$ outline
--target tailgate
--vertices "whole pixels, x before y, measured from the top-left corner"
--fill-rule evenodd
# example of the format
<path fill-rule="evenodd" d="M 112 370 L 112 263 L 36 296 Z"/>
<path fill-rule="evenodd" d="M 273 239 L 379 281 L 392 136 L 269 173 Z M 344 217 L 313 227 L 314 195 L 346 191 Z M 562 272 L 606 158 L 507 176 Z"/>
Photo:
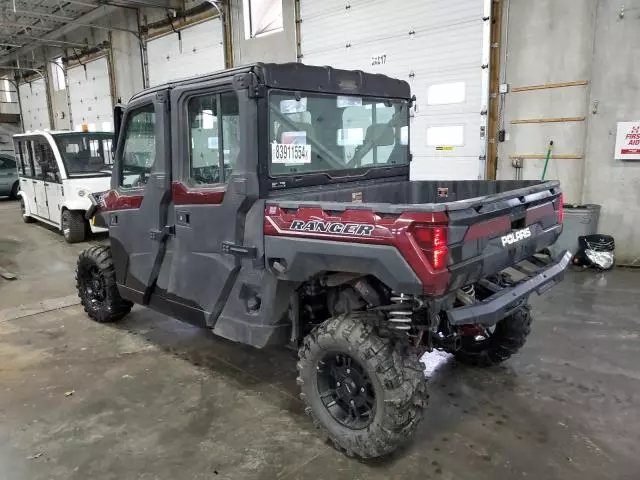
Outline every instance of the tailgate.
<path fill-rule="evenodd" d="M 448 235 L 450 280 L 448 290 L 454 290 L 499 272 L 532 256 L 537 252 L 555 243 L 562 230 L 562 197 L 558 182 L 548 182 L 540 185 L 469 202 L 456 202 L 449 205 L 449 226 Z"/>

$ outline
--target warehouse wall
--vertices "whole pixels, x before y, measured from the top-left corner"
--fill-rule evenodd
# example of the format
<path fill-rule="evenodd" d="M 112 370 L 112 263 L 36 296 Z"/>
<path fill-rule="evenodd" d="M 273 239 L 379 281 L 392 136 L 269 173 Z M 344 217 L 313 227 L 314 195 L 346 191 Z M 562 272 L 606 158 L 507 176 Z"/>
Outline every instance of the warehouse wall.
<path fill-rule="evenodd" d="M 616 127 L 618 121 L 640 121 L 640 115 L 640 5 L 640 1 L 618 0 L 600 0 L 598 3 L 591 87 L 591 103 L 598 101 L 597 113 L 589 113 L 589 126 L 583 200 L 587 202 L 601 204 L 603 209 L 600 221 L 600 231 L 614 235 L 616 242 L 616 253 L 620 262 L 640 264 L 640 162 L 625 162 L 614 159 Z M 618 17 L 624 4 L 627 11 L 623 18 Z"/>
<path fill-rule="evenodd" d="M 257 62 L 295 62 L 297 53 L 296 44 L 294 0 L 283 0 L 283 31 L 270 34 L 256 38 L 246 39 L 244 29 L 243 0 L 231 0 L 231 21 L 232 35 L 233 65 L 237 66 Z"/>
<path fill-rule="evenodd" d="M 503 43 L 506 47 L 506 82 L 512 88 L 553 83 L 589 80 L 591 70 L 595 8 L 596 0 L 503 0 L 505 6 Z M 586 116 L 588 108 L 588 86 L 515 92 L 506 95 L 504 101 L 504 127 L 508 137 L 507 141 L 499 145 L 498 179 L 513 179 L 516 171 L 511 165 L 510 155 L 545 155 L 550 140 L 554 141 L 554 153 L 583 155 L 587 126 L 586 121 L 559 123 L 538 123 L 511 125 L 510 121 L 531 119 Z M 552 160 L 549 165 L 546 178 L 561 180 L 564 189 L 566 200 L 570 202 L 581 202 L 584 159 L 572 160 Z M 522 174 L 525 179 L 540 179 L 545 160 L 525 159 Z"/>
<path fill-rule="evenodd" d="M 622 263 L 640 263 L 640 162 L 622 162 L 614 159 L 616 122 L 640 120 L 640 70 L 637 63 L 640 53 L 640 0 L 536 0 L 503 0 L 505 5 L 503 21 L 503 47 L 506 82 L 512 87 L 560 82 L 587 81 L 589 85 L 514 93 L 504 95 L 504 126 L 508 137 L 507 141 L 499 145 L 498 178 L 515 178 L 510 156 L 521 154 L 543 154 L 550 139 L 554 141 L 556 154 L 583 154 L 583 159 L 551 160 L 547 178 L 558 178 L 562 183 L 567 203 L 596 203 L 602 205 L 599 232 L 615 235 L 618 260 Z M 517 119 L 585 116 L 584 122 L 511 125 L 510 121 Z M 525 160 L 523 175 L 526 180 L 540 178 L 544 160 Z M 624 4 L 627 11 L 622 19 L 619 15 Z M 596 101 L 597 111 L 593 113 Z"/>
<path fill-rule="evenodd" d="M 116 85 L 116 95 L 115 102 L 119 98 L 126 103 L 133 94 L 143 89 L 143 80 L 140 45 L 138 38 L 131 33 L 122 31 L 113 31 L 111 35 Z M 135 12 L 130 10 L 121 10 L 118 15 L 113 19 L 114 23 L 112 25 L 134 31 L 138 30 L 137 20 Z"/>
<path fill-rule="evenodd" d="M 111 41 L 115 68 L 116 98 L 121 98 L 125 103 L 136 92 L 143 89 L 140 47 L 137 37 L 131 33 L 120 30 L 112 30 L 110 36 L 108 30 L 93 28 L 80 28 L 73 31 L 64 37 L 65 41 L 83 43 L 87 42 L 91 45 L 96 45 L 105 41 Z M 48 47 L 39 52 L 38 58 L 45 58 L 47 62 L 48 84 L 50 98 L 53 115 L 53 129 L 71 129 L 68 99 L 66 90 L 55 90 L 54 83 L 51 78 L 56 68 L 50 61 L 60 56 L 68 56 L 73 54 L 73 48 L 65 48 Z M 128 9 L 122 9 L 111 15 L 100 19 L 97 23 L 121 29 L 137 31 L 137 19 L 135 11 Z"/>

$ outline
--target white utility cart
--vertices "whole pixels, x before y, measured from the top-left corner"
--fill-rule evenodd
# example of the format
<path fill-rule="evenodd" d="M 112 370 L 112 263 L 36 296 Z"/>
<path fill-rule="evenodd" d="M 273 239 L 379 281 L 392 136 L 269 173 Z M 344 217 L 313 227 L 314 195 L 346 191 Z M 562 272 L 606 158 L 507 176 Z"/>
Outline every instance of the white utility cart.
<path fill-rule="evenodd" d="M 109 191 L 112 163 L 112 153 L 113 133 L 109 132 L 37 131 L 14 135 L 13 139 L 20 180 L 20 190 L 19 194 L 24 222 L 40 221 L 56 227 L 61 230 L 67 243 L 82 242 L 89 231 L 95 233 L 104 232 L 108 230 L 94 226 L 84 217 L 91 204 L 88 194 Z"/>

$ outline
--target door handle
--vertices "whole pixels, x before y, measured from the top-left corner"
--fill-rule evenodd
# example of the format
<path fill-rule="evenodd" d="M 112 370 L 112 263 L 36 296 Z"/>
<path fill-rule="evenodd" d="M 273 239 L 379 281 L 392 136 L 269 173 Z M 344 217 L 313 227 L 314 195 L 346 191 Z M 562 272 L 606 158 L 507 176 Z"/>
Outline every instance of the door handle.
<path fill-rule="evenodd" d="M 189 225 L 190 223 L 190 213 L 185 211 L 177 211 L 176 214 L 176 223 L 179 225 Z"/>
<path fill-rule="evenodd" d="M 49 186 L 49 183 L 46 183 L 45 181 L 44 186 Z"/>
<path fill-rule="evenodd" d="M 37 181 L 33 180 L 32 181 L 33 184 L 37 184 Z"/>
<path fill-rule="evenodd" d="M 21 178 L 21 182 L 26 182 L 27 180 L 23 178 L 22 180 Z"/>

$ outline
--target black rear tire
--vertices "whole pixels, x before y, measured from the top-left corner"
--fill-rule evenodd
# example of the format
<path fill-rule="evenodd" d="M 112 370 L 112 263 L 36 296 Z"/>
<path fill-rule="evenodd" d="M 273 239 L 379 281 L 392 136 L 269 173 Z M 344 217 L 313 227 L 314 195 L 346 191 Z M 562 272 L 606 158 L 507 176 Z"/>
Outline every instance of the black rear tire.
<path fill-rule="evenodd" d="M 61 224 L 63 235 L 67 243 L 76 243 L 84 241 L 86 237 L 87 223 L 82 212 L 68 210 L 64 210 L 61 217 Z"/>
<path fill-rule="evenodd" d="M 86 313 L 94 320 L 100 323 L 116 322 L 128 314 L 132 308 L 133 303 L 121 297 L 117 288 L 116 279 L 116 274 L 109 246 L 93 246 L 83 251 L 78 258 L 76 273 L 76 284 L 78 295 Z"/>
<path fill-rule="evenodd" d="M 387 455 L 409 440 L 420 422 L 428 400 L 424 370 L 417 357 L 411 356 L 400 342 L 377 335 L 371 321 L 371 313 L 350 313 L 329 319 L 314 329 L 305 339 L 299 350 L 298 382 L 301 387 L 301 398 L 306 406 L 305 410 L 321 433 L 322 437 L 331 441 L 334 446 L 348 455 L 365 459 Z M 368 421 L 356 424 L 355 409 L 352 427 L 339 420 L 330 408 L 337 408 L 327 396 L 327 391 L 320 392 L 319 388 L 327 389 L 327 385 L 321 376 L 328 367 L 326 359 L 334 356 L 350 357 L 358 368 L 362 370 L 360 377 L 368 380 L 366 390 L 373 394 L 364 393 L 373 403 L 373 408 L 367 414 Z M 335 381 L 334 388 L 328 388 L 351 418 L 352 410 L 337 391 L 344 386 Z M 353 379 L 341 377 L 345 385 Z M 348 391 L 358 391 L 360 387 Z M 358 422 L 362 416 L 358 413 Z"/>
<path fill-rule="evenodd" d="M 31 217 L 27 215 L 26 214 L 26 206 L 23 198 L 21 196 L 20 201 L 20 205 L 22 217 L 24 223 L 32 223 L 36 220 Z"/>
<path fill-rule="evenodd" d="M 14 200 L 18 198 L 19 186 L 19 182 L 17 181 L 13 184 L 9 197 L 10 197 L 10 199 Z"/>
<path fill-rule="evenodd" d="M 524 345 L 531 330 L 532 317 L 530 304 L 525 304 L 511 315 L 498 322 L 490 336 L 482 340 L 478 340 L 473 336 L 463 336 L 461 342 L 461 348 L 454 353 L 456 359 L 461 362 L 475 366 L 486 367 L 502 363 L 520 350 Z"/>

